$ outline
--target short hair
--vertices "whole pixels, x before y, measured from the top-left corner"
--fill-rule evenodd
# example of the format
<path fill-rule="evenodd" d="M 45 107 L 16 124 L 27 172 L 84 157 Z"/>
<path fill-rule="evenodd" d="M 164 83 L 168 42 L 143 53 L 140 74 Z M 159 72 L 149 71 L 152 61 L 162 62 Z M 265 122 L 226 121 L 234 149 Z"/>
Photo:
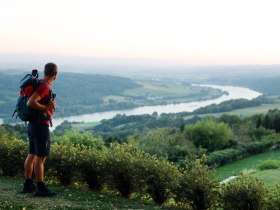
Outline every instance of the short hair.
<path fill-rule="evenodd" d="M 47 76 L 54 76 L 56 75 L 58 70 L 57 69 L 57 65 L 53 63 L 49 62 L 51 63 L 47 63 L 45 66 L 44 71 L 44 75 Z"/>

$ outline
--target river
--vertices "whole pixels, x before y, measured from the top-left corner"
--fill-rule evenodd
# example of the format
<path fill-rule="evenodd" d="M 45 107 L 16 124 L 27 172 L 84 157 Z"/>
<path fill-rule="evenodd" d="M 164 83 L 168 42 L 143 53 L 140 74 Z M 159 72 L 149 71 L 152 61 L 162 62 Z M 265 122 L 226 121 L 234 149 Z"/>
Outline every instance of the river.
<path fill-rule="evenodd" d="M 53 125 L 52 130 L 66 120 L 70 122 L 98 122 L 104 119 L 110 119 L 118 114 L 133 115 L 151 114 L 156 111 L 158 114 L 165 113 L 176 113 L 183 112 L 188 111 L 186 112 L 191 112 L 199 108 L 204 107 L 211 104 L 218 104 L 225 101 L 233 99 L 246 99 L 250 100 L 259 96 L 263 94 L 260 93 L 247 88 L 238 87 L 230 86 L 210 85 L 202 84 L 195 84 L 192 86 L 198 86 L 209 87 L 219 89 L 228 93 L 221 96 L 221 97 L 214 99 L 202 101 L 197 101 L 185 103 L 171 104 L 166 105 L 148 106 L 139 107 L 131 109 L 111 111 L 102 112 L 98 112 L 90 114 L 79 115 L 67 117 L 59 118 L 53 118 Z"/>

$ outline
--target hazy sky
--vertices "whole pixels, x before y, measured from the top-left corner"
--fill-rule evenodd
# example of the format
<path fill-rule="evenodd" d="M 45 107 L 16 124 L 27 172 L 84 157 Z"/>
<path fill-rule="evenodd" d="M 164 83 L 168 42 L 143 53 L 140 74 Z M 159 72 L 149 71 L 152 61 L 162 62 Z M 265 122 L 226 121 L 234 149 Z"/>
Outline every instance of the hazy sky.
<path fill-rule="evenodd" d="M 280 64 L 280 0 L 274 0 L 133 0 L 29 0 L 0 0 L 0 53 L 52 53 L 93 57 L 148 58 L 163 59 L 175 62 L 194 65 L 233 64 Z"/>

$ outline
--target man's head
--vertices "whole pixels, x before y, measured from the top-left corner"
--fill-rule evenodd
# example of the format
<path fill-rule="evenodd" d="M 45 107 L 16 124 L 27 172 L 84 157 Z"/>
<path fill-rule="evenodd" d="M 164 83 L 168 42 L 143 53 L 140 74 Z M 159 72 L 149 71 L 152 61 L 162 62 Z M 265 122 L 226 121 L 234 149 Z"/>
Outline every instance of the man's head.
<path fill-rule="evenodd" d="M 57 65 L 53 63 L 48 63 L 45 65 L 44 72 L 44 76 L 52 79 L 55 80 L 57 75 L 58 71 Z"/>

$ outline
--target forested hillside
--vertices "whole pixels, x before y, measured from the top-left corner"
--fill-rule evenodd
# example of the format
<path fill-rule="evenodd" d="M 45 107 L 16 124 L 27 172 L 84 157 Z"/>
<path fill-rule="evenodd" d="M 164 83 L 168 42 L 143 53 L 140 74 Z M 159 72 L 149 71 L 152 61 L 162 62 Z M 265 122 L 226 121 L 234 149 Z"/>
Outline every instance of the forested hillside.
<path fill-rule="evenodd" d="M 241 77 L 233 78 L 218 78 L 211 80 L 214 81 L 218 84 L 226 84 L 240 86 L 247 87 L 254 90 L 258 91 L 266 95 L 279 95 L 280 91 L 280 79 L 279 75 L 271 76 L 261 76 L 255 77 L 253 75 L 246 77 L 239 78 Z"/>

